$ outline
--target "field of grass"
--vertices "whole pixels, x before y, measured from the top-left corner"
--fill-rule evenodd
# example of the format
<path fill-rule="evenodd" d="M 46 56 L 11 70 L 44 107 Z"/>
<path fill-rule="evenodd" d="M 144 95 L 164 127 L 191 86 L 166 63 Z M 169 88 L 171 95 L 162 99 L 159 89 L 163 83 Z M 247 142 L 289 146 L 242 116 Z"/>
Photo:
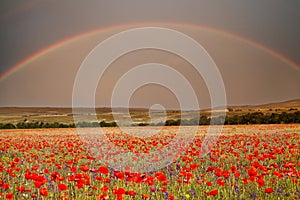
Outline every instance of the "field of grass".
<path fill-rule="evenodd" d="M 72 108 L 55 108 L 39 107 L 35 108 L 27 107 L 0 107 L 0 123 L 11 123 L 16 124 L 20 122 L 36 122 L 53 123 L 55 122 L 69 124 L 74 123 Z M 227 116 L 242 115 L 249 113 L 260 112 L 264 114 L 268 114 L 275 113 L 279 114 L 283 112 L 289 113 L 294 112 L 300 110 L 300 100 L 286 101 L 288 102 L 272 103 L 263 105 L 259 105 L 229 106 L 226 114 Z M 187 119 L 191 118 L 195 118 L 199 116 L 199 114 L 208 116 L 212 113 L 210 109 L 206 109 L 199 111 L 186 111 L 170 110 L 166 111 L 167 115 L 167 119 L 178 120 L 182 117 Z M 132 119 L 134 123 L 150 123 L 149 110 L 144 108 L 130 108 L 130 114 Z M 96 108 L 96 113 L 98 121 L 103 121 L 110 122 L 114 121 L 114 117 L 111 108 Z M 82 108 L 81 116 L 76 116 L 84 120 L 84 119 L 94 111 L 87 108 L 86 109 Z M 117 109 L 119 117 L 125 116 L 124 112 L 127 109 L 121 108 Z M 164 122 L 163 112 L 160 112 L 160 114 L 156 114 L 158 120 L 160 115 L 162 116 L 160 121 Z"/>
<path fill-rule="evenodd" d="M 96 199 L 100 200 L 109 199 L 218 199 L 300 199 L 300 125 L 248 125 L 246 126 L 225 126 L 222 133 L 215 142 L 208 154 L 203 154 L 202 143 L 207 135 L 208 127 L 200 127 L 194 135 L 194 139 L 185 149 L 181 146 L 194 127 L 182 127 L 185 132 L 177 133 L 179 127 L 165 127 L 156 134 L 153 134 L 149 127 L 131 127 L 128 135 L 118 128 L 103 128 L 103 135 L 92 134 L 96 129 L 88 128 L 79 130 L 83 131 L 81 135 L 77 135 L 77 129 L 68 129 L 0 130 L 0 199 Z M 160 168 L 153 171 L 143 169 L 139 172 L 133 171 L 131 167 L 142 159 L 148 158 L 142 156 L 158 150 L 162 150 L 168 146 L 179 133 L 177 151 L 181 153 L 177 159 L 173 159 Z M 116 163 L 123 159 L 117 155 L 113 156 L 112 151 L 106 144 L 100 142 L 104 135 L 108 139 L 105 141 L 125 152 L 131 152 L 136 156 L 130 163 L 121 170 L 112 168 L 108 159 L 115 158 Z M 158 154 L 155 163 L 167 158 L 165 154 Z M 92 153 L 95 147 L 99 148 L 97 154 Z M 159 130 L 159 126 L 153 128 Z M 153 162 L 152 158 L 149 162 Z"/>

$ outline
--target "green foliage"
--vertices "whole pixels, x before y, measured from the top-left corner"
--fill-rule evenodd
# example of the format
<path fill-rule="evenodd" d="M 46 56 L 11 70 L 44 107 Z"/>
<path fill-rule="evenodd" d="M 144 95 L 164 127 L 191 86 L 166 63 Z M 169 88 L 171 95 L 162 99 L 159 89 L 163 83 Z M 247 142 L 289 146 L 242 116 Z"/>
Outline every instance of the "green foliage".
<path fill-rule="evenodd" d="M 17 127 L 15 125 L 11 123 L 6 123 L 8 124 L 0 124 L 0 129 L 14 129 Z"/>
<path fill-rule="evenodd" d="M 284 112 L 280 113 L 264 114 L 261 112 L 248 113 L 243 115 L 226 116 L 225 118 L 222 116 L 210 118 L 210 117 L 203 115 L 199 119 L 181 120 L 180 119 L 176 120 L 171 119 L 167 120 L 163 123 L 154 124 L 142 123 L 137 124 L 137 126 L 164 126 L 177 126 L 182 125 L 186 126 L 199 125 L 216 125 L 223 124 L 228 125 L 251 124 L 281 124 L 300 123 L 300 111 L 297 111 L 293 113 L 288 113 Z M 101 121 L 100 123 L 96 122 L 80 122 L 75 125 L 74 123 L 68 124 L 60 123 L 56 122 L 52 123 L 36 122 L 30 122 L 24 121 L 16 124 L 8 123 L 4 124 L 0 122 L 0 129 L 25 129 L 48 128 L 64 128 L 87 127 L 116 127 L 118 126 L 116 122 L 109 122 Z"/>
<path fill-rule="evenodd" d="M 179 126 L 181 121 L 182 120 L 176 120 L 170 119 L 172 120 L 166 120 L 165 125 L 166 126 Z"/>
<path fill-rule="evenodd" d="M 298 112 L 290 113 L 283 112 L 280 114 L 275 113 L 269 114 L 264 114 L 261 112 L 248 113 L 248 114 L 237 116 L 239 115 L 235 115 L 231 117 L 226 117 L 225 122 L 225 124 L 233 125 L 240 124 L 285 124 L 296 123 L 300 123 L 300 111 L 296 111 Z"/>
<path fill-rule="evenodd" d="M 99 123 L 100 127 L 117 127 L 117 123 L 115 122 L 108 122 L 102 121 Z"/>
<path fill-rule="evenodd" d="M 149 126 L 149 123 L 139 123 L 138 126 Z"/>

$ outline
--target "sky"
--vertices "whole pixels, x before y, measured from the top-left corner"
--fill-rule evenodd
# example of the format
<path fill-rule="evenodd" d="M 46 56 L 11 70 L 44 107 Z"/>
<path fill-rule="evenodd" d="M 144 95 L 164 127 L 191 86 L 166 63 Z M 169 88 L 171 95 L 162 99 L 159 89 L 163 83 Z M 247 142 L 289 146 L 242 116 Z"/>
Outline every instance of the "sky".
<path fill-rule="evenodd" d="M 31 0 L 27 1 L 17 0 L 11 1 L 3 0 L 0 7 L 0 95 L 0 106 L 72 106 L 72 93 L 76 74 L 82 62 L 92 49 L 100 42 L 112 35 L 131 28 L 150 26 L 168 27 L 184 33 L 196 40 L 205 48 L 218 67 L 224 82 L 226 93 L 227 103 L 231 105 L 257 104 L 295 99 L 300 98 L 300 37 L 300 1 L 269 0 L 265 1 L 253 0 L 226 1 L 202 0 L 189 1 L 173 0 L 145 0 L 111 1 Z M 114 62 L 98 85 L 95 99 L 97 106 L 109 106 L 112 90 L 118 79 L 131 68 L 139 64 L 150 62 L 157 62 L 169 65 L 176 69 L 190 81 L 202 108 L 211 105 L 210 95 L 203 77 L 195 74 L 190 63 L 175 55 L 157 50 L 143 50 L 123 56 Z M 130 106 L 149 106 L 159 102 L 169 108 L 177 107 L 179 103 L 170 89 L 156 85 L 148 85 L 139 88 L 131 97 Z M 76 39 L 70 40 L 62 45 L 49 51 L 22 66 L 20 63 L 53 45 L 76 36 Z M 17 65 L 22 67 L 18 70 L 11 70 Z M 124 106 L 121 101 L 117 106 Z M 176 87 L 183 87 L 179 83 Z"/>

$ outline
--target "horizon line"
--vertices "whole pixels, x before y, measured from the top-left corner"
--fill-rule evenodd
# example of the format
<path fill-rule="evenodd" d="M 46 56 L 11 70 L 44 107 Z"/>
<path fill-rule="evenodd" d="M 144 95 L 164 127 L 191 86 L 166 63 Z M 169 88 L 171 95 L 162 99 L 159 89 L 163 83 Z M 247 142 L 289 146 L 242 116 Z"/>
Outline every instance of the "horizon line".
<path fill-rule="evenodd" d="M 53 108 L 70 109 L 74 109 L 72 108 L 79 109 L 100 109 L 98 108 L 107 109 L 113 109 L 111 108 L 118 109 L 150 109 L 150 108 L 145 106 L 125 107 L 119 106 L 115 107 L 103 106 L 92 107 L 84 106 L 79 107 L 65 106 L 60 106 L 56 105 L 52 106 L 46 105 L 48 106 L 40 106 L 42 105 L 36 106 L 22 106 L 12 105 L 10 106 L 0 106 L 0 110 L 2 108 Z M 182 109 L 178 108 L 160 109 L 152 109 L 155 110 L 160 110 L 177 111 L 181 110 L 186 111 L 195 111 L 211 109 L 219 109 L 223 107 L 229 108 L 232 107 L 236 107 L 255 106 L 265 106 L 270 104 L 285 103 L 296 101 L 299 101 L 299 106 L 300 104 L 300 98 L 296 99 L 292 99 L 283 101 L 271 102 L 264 103 L 260 104 L 234 104 L 223 106 L 218 106 L 213 108 L 209 107 L 197 109 Z"/>

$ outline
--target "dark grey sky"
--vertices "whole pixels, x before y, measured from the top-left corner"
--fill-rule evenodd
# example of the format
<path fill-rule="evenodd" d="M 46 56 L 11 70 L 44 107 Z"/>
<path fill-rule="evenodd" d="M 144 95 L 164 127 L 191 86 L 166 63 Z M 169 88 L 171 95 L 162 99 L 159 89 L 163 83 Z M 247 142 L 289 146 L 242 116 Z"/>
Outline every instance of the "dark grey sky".
<path fill-rule="evenodd" d="M 157 22 L 172 22 L 182 24 L 193 24 L 203 26 L 207 26 L 243 36 L 270 48 L 300 65 L 300 11 L 300 1 L 292 1 L 270 0 L 265 1 L 257 0 L 234 0 L 226 1 L 206 0 L 185 1 L 179 0 L 135 0 L 119 1 L 113 0 L 105 1 L 97 0 L 91 1 L 61 0 L 33 0 L 29 1 L 17 0 L 11 1 L 6 0 L 1 1 L 0 12 L 0 74 L 4 73 L 18 63 L 35 53 L 57 42 L 95 29 L 122 24 Z M 275 97 L 253 99 L 248 101 L 242 98 L 235 97 L 228 103 L 257 103 L 295 98 L 300 98 L 300 93 L 296 92 L 299 87 L 293 86 L 290 94 L 285 94 L 280 98 L 280 94 Z M 15 88 L 6 82 L 1 83 L 2 87 L 0 105 L 8 105 L 11 101 L 14 106 L 23 103 L 15 101 L 16 96 L 6 93 L 10 88 Z M 296 86 L 299 82 L 297 74 L 292 81 Z M 283 73 L 288 77 L 281 77 L 284 81 L 290 77 L 290 73 Z M 55 101 L 54 105 L 64 105 L 64 102 Z M 41 99 L 39 105 L 48 104 Z M 228 81 L 227 85 L 238 84 Z M 29 105 L 31 101 L 27 101 L 24 105 Z M 10 100 L 14 97 L 14 101 Z"/>
<path fill-rule="evenodd" d="M 209 0 L 205 1 L 201 0 L 188 1 L 176 0 L 136 0 L 118 1 L 114 0 L 104 1 L 99 0 L 87 1 L 65 0 L 66 1 L 52 0 L 33 1 L 13 0 L 1 1 L 0 32 L 1 53 L 0 54 L 0 74 L 18 62 L 36 52 L 56 42 L 77 34 L 83 33 L 87 31 L 111 25 L 138 22 L 150 22 L 154 21 L 163 22 L 167 21 L 189 23 L 209 26 L 241 35 L 263 44 L 275 50 L 300 64 L 300 41 L 299 37 L 300 33 L 300 1 L 292 1 L 270 0 L 265 1 L 255 0 L 239 0 L 221 1 Z"/>

